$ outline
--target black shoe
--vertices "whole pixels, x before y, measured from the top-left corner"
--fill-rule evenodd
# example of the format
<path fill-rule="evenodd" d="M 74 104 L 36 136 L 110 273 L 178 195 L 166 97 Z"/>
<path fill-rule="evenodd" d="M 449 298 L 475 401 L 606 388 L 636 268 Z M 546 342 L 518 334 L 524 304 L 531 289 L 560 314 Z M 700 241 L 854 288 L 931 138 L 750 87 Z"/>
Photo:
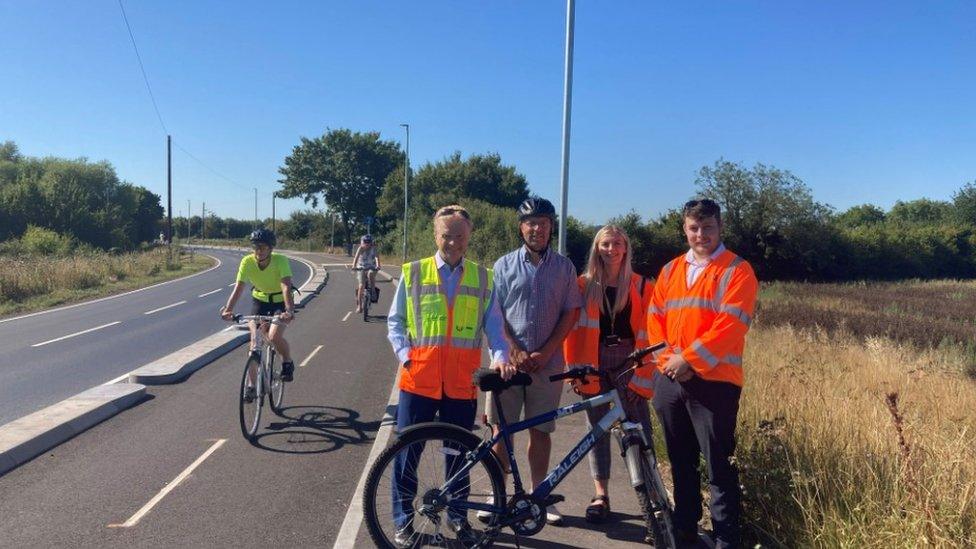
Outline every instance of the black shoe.
<path fill-rule="evenodd" d="M 294 365 L 293 361 L 287 361 L 282 363 L 282 373 L 281 377 L 282 381 L 287 382 L 293 381 Z"/>
<path fill-rule="evenodd" d="M 471 527 L 467 520 L 461 519 L 456 521 L 452 520 L 448 521 L 449 526 L 455 533 L 457 541 L 467 548 L 477 547 L 480 542 L 480 537 Z"/>
<path fill-rule="evenodd" d="M 261 360 L 261 354 L 259 350 L 253 349 L 255 350 L 250 350 L 248 354 L 249 358 L 249 360 L 251 359 L 255 360 L 258 362 L 262 361 Z"/>
<path fill-rule="evenodd" d="M 417 540 L 413 539 L 415 534 L 412 524 L 408 524 L 402 528 L 397 529 L 394 536 L 394 543 L 397 547 L 404 548 L 408 548 L 414 545 Z"/>

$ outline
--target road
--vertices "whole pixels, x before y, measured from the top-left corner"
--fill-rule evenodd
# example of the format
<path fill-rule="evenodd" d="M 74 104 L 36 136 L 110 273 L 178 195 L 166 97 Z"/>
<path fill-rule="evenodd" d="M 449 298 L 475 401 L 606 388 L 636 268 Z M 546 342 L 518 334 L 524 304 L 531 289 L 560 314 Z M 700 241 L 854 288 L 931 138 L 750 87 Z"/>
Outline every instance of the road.
<path fill-rule="evenodd" d="M 207 250 L 220 263 L 217 267 L 199 274 L 110 298 L 24 316 L 0 319 L 0 341 L 4 341 L 4 350 L 0 357 L 0 426 L 92 387 L 112 380 L 136 368 L 184 347 L 227 326 L 218 316 L 217 310 L 227 299 L 242 253 L 228 250 Z M 309 265 L 292 259 L 295 285 L 300 285 L 311 276 Z M 238 311 L 249 310 L 249 300 L 245 294 L 238 304 Z"/>

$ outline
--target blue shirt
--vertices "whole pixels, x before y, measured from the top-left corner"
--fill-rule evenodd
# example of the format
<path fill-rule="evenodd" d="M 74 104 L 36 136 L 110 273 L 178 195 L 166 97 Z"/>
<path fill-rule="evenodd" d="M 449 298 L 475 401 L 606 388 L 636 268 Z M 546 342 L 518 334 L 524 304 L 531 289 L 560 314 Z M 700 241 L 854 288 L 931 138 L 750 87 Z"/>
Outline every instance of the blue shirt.
<path fill-rule="evenodd" d="M 494 266 L 495 295 L 514 339 L 519 342 L 526 351 L 533 352 L 543 347 L 553 333 L 562 315 L 582 306 L 583 302 L 577 283 L 576 269 L 569 259 L 550 249 L 545 252 L 538 265 L 532 265 L 526 246 L 524 246 L 499 258 Z M 564 365 L 563 346 L 559 345 L 544 370 L 562 370 Z"/>
<path fill-rule="evenodd" d="M 408 360 L 411 345 L 406 325 L 406 291 L 404 282 L 401 275 L 388 316 L 388 338 L 399 361 L 403 363 Z M 493 291 L 490 295 L 487 307 L 483 317 L 483 324 L 493 362 L 507 362 L 508 344 L 504 337 L 502 315 Z M 441 257 L 438 251 L 434 256 L 438 271 L 449 306 L 453 306 L 454 297 L 463 273 L 463 260 L 453 269 Z"/>

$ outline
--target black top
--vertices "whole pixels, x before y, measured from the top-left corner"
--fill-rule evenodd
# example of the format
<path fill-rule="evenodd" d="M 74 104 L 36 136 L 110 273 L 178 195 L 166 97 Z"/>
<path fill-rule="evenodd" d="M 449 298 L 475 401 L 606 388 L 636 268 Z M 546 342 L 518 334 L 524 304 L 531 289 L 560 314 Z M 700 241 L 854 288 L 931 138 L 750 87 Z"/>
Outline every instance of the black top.
<path fill-rule="evenodd" d="M 634 333 L 630 324 L 631 308 L 631 303 L 629 300 L 626 305 L 617 315 L 612 330 L 610 316 L 605 313 L 602 306 L 600 317 L 600 334 L 601 340 L 606 338 L 609 335 L 616 335 L 623 339 L 634 339 Z M 614 287 L 605 287 L 605 299 L 611 309 L 615 302 L 617 289 Z"/>

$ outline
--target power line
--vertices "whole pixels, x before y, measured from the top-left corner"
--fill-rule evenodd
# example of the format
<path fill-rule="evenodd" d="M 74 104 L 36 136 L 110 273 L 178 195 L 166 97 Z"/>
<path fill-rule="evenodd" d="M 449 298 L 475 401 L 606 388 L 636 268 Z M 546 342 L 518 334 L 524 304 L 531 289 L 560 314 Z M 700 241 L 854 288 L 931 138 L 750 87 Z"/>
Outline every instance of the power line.
<path fill-rule="evenodd" d="M 152 91 L 146 71 L 138 49 L 121 0 L 118 0 L 119 6 L 133 46 L 147 89 L 155 111 L 164 133 L 168 135 L 169 133 L 164 123 L 162 118 Z"/>
<path fill-rule="evenodd" d="M 179 142 L 175 142 L 175 146 L 184 153 L 200 165 L 216 176 L 241 189 L 249 191 L 254 187 L 247 187 L 231 179 L 212 168 L 180 145 Z"/>

